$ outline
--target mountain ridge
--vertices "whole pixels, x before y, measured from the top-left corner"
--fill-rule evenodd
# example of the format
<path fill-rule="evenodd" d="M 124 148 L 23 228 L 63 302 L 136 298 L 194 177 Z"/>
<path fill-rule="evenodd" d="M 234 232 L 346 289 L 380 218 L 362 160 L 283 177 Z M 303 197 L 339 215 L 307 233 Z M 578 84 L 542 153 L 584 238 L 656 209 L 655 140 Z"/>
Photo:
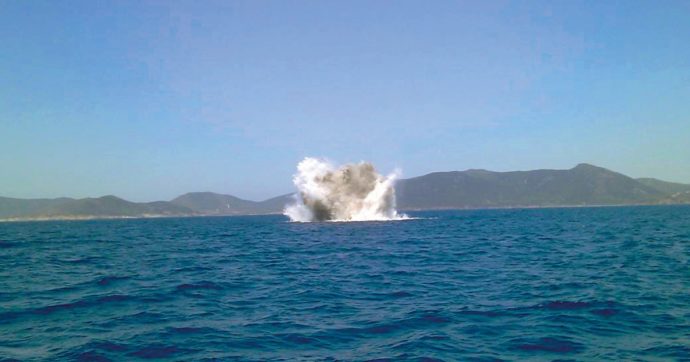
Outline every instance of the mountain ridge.
<path fill-rule="evenodd" d="M 542 169 L 526 171 L 509 171 L 499 172 L 480 169 L 470 169 L 462 171 L 442 171 L 396 181 L 396 192 L 398 208 L 404 210 L 487 208 L 582 206 L 680 204 L 690 203 L 690 184 L 673 183 L 651 178 L 632 178 L 620 173 L 586 163 L 581 163 L 570 169 Z M 232 195 L 209 192 L 191 192 L 179 196 L 169 201 L 133 202 L 111 195 L 94 198 L 25 199 L 0 197 L 0 220 L 34 220 L 147 217 L 247 215 L 280 213 L 286 205 L 295 201 L 295 193 L 284 194 L 261 201 L 246 200 Z"/>
<path fill-rule="evenodd" d="M 400 181 L 396 185 L 399 209 L 482 208 L 505 207 L 615 205 L 660 203 L 667 195 L 646 185 L 641 184 L 628 176 L 593 165 L 581 163 L 571 169 L 563 170 L 542 169 L 529 171 L 510 171 L 502 172 L 470 170 L 462 171 L 437 172 Z"/>

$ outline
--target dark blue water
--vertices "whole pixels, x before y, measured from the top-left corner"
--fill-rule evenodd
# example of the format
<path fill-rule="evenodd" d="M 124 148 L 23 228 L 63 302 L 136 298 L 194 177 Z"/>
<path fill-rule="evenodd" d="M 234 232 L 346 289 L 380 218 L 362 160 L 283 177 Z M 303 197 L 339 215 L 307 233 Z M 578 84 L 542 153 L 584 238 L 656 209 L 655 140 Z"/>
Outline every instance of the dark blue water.
<path fill-rule="evenodd" d="M 425 219 L 391 222 L 292 224 L 280 216 L 15 223 L 0 224 L 0 359 L 103 361 L 159 359 L 187 361 L 192 360 L 447 360 L 690 360 L 690 207 L 629 207 L 621 208 L 456 211 L 416 213 Z"/>

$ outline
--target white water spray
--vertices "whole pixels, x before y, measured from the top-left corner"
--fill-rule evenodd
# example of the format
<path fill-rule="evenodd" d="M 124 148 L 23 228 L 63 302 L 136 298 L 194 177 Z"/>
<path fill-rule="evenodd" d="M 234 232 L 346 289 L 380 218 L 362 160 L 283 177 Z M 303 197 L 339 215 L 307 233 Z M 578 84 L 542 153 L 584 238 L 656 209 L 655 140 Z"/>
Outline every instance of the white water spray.
<path fill-rule="evenodd" d="M 347 164 L 337 168 L 328 162 L 314 158 L 306 158 L 297 165 L 298 173 L 294 175 L 293 181 L 299 192 L 296 203 L 286 207 L 283 213 L 293 221 L 303 222 L 318 221 L 355 221 L 378 220 L 397 220 L 406 218 L 405 214 L 400 216 L 395 209 L 395 197 L 394 182 L 397 174 L 392 174 L 386 177 L 378 174 L 371 163 L 363 162 L 356 164 Z"/>

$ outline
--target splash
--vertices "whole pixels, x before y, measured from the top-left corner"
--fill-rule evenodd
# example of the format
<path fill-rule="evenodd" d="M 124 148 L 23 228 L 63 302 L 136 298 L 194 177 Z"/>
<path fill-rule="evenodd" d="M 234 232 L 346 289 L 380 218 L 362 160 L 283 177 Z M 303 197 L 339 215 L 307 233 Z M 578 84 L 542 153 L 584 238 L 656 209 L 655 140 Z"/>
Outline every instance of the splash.
<path fill-rule="evenodd" d="M 397 174 L 392 174 L 386 177 L 378 174 L 371 163 L 363 162 L 356 164 L 347 164 L 337 168 L 326 161 L 314 158 L 306 158 L 297 165 L 298 173 L 293 177 L 293 181 L 299 192 L 295 203 L 286 207 L 283 213 L 293 221 L 303 222 L 318 221 L 355 221 L 378 220 L 398 220 L 407 216 L 398 214 L 395 208 L 395 195 L 394 182 Z"/>

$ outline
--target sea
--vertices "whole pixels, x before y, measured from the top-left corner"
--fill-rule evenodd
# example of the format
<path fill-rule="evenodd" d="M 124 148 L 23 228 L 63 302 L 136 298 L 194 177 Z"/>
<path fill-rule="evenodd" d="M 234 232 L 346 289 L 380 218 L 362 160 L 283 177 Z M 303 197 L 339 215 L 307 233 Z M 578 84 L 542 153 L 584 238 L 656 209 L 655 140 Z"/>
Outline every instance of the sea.
<path fill-rule="evenodd" d="M 0 224 L 0 361 L 604 361 L 690 361 L 690 206 L 618 207 L 436 211 L 410 212 L 408 221 L 292 223 L 283 215 L 72 221 L 13 222 Z"/>

